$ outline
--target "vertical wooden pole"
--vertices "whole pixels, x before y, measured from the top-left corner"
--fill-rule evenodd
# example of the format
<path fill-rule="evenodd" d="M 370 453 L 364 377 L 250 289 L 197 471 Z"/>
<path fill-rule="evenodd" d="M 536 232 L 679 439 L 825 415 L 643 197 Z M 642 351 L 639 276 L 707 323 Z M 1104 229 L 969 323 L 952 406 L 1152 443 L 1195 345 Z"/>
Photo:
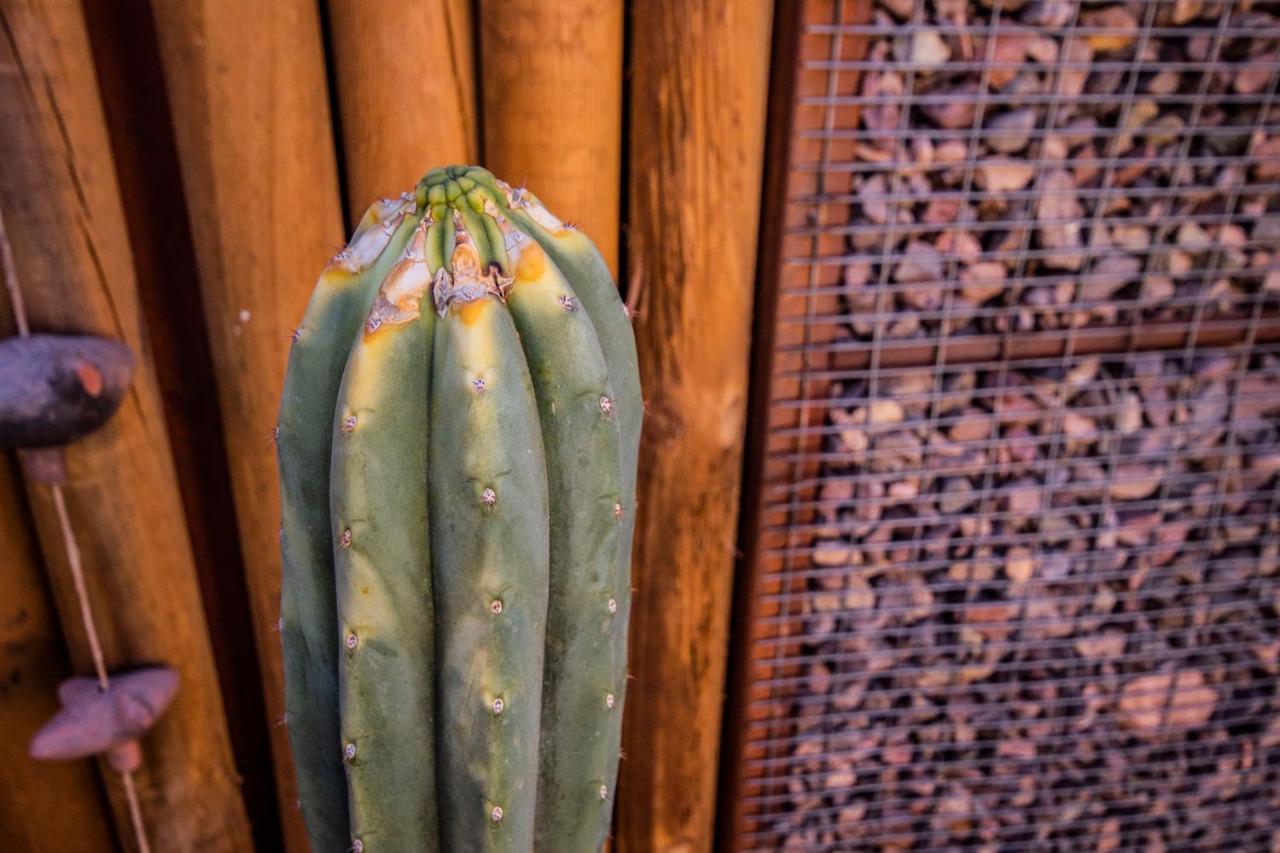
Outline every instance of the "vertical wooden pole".
<path fill-rule="evenodd" d="M 268 721 L 264 712 L 264 697 L 217 394 L 210 393 L 216 382 L 199 287 L 175 287 L 173 283 L 199 280 L 169 107 L 149 0 L 115 0 L 109 3 L 83 3 L 134 260 L 134 270 L 193 551 L 244 801 L 258 849 L 277 849 L 282 833 Z"/>
<path fill-rule="evenodd" d="M 36 762 L 27 755 L 27 746 L 36 731 L 58 710 L 57 686 L 70 670 L 32 535 L 26 524 L 27 515 L 10 458 L 0 456 L 0 539 L 6 550 L 0 565 L 0 684 L 0 726 L 5 734 L 0 740 L 0 849 L 46 853 L 74 850 L 89 853 L 111 853 L 116 849 L 111 819 L 90 762 Z"/>
<path fill-rule="evenodd" d="M 231 754 L 223 709 L 153 370 L 140 314 L 129 246 L 84 23 L 77 3 L 0 1 L 0 197 L 33 330 L 101 333 L 127 342 L 139 359 L 131 392 L 109 425 L 67 448 L 65 493 L 72 526 L 78 536 L 91 600 L 109 667 L 162 662 L 177 669 L 182 682 L 175 703 L 144 742 L 144 766 L 136 776 L 144 818 L 154 850 L 245 851 L 252 845 Z M 65 560 L 64 544 L 47 487 L 29 480 L 29 493 L 38 534 L 74 663 L 81 672 L 89 670 L 89 654 Z M 105 775 L 118 826 L 130 825 L 116 777 Z"/>
<path fill-rule="evenodd" d="M 573 2 L 546 2 L 542 0 L 480 0 L 479 15 L 485 166 L 512 184 L 525 183 L 555 213 L 576 223 L 597 245 L 616 277 L 620 228 L 622 78 L 624 10 L 622 0 L 577 0 Z"/>
<path fill-rule="evenodd" d="M 465 0 L 426 0 L 371 4 L 366 0 L 326 0 L 350 224 L 354 224 L 373 200 L 408 190 L 432 167 L 473 162 L 477 153 L 477 131 L 470 3 Z"/>
<path fill-rule="evenodd" d="M 635 4 L 632 18 L 629 262 L 632 286 L 638 288 L 636 331 L 647 411 L 640 463 L 631 655 L 616 835 L 619 851 L 703 851 L 711 847 L 746 404 L 772 14 L 771 3 L 754 0 L 656 0 Z"/>
<path fill-rule="evenodd" d="M 780 207 L 761 229 L 752 385 L 740 539 L 742 551 L 735 592 L 718 818 L 722 850 L 753 842 L 743 837 L 761 828 L 751 798 L 785 792 L 786 778 L 758 764 L 776 757 L 767 741 L 792 735 L 786 704 L 761 682 L 795 676 L 793 663 L 776 663 L 781 642 L 795 629 L 778 617 L 795 615 L 796 604 L 783 594 L 802 592 L 805 581 L 795 565 L 812 546 L 816 524 L 817 481 L 825 409 L 808 403 L 828 397 L 830 364 L 829 346 L 836 332 L 836 324 L 788 322 L 788 318 L 835 315 L 840 309 L 839 287 L 842 266 L 794 262 L 846 252 L 848 205 L 834 204 L 817 207 L 782 202 L 798 196 L 851 193 L 852 174 L 838 170 L 818 172 L 795 166 L 828 160 L 846 162 L 855 158 L 855 141 L 819 131 L 854 131 L 859 125 L 859 106 L 817 103 L 834 95 L 853 99 L 860 90 L 861 72 L 855 68 L 833 76 L 827 68 L 805 67 L 799 57 L 820 57 L 828 62 L 853 64 L 865 58 L 867 37 L 824 34 L 820 26 L 867 24 L 872 20 L 873 0 L 801 0 L 777 6 L 763 198 Z M 768 495 L 780 482 L 792 485 L 795 507 Z M 753 843 L 766 845 L 776 840 L 758 835 Z M 806 234 L 816 223 L 827 230 Z"/>
<path fill-rule="evenodd" d="M 253 622 L 272 734 L 272 748 L 287 850 L 306 850 L 305 832 L 296 805 L 296 787 L 284 719 L 283 672 L 278 631 L 280 577 L 278 488 L 272 435 L 292 328 L 299 321 L 319 270 L 342 241 L 342 227 L 319 15 L 315 5 L 305 0 L 204 0 L 200 2 L 153 0 L 152 6 L 191 222 L 205 315 L 218 386 Z"/>

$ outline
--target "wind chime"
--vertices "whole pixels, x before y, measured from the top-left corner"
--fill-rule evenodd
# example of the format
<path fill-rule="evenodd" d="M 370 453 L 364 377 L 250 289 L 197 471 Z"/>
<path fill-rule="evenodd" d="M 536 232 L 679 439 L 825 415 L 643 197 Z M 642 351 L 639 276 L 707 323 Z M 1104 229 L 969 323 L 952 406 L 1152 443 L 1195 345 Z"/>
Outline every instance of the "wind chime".
<path fill-rule="evenodd" d="M 134 356 L 121 342 L 95 336 L 33 334 L 29 327 L 11 249 L 0 214 L 0 265 L 19 336 L 0 341 L 0 446 L 17 449 L 26 477 L 48 489 L 55 509 L 82 622 L 93 661 L 95 676 L 69 678 L 58 687 L 61 709 L 33 738 L 28 750 L 33 758 L 45 760 L 72 760 L 101 755 L 120 777 L 138 851 L 150 852 L 134 775 L 143 760 L 139 741 L 171 703 L 178 687 L 178 673 L 170 667 L 155 666 L 108 674 L 87 591 L 77 539 L 68 514 L 62 488 L 66 475 L 62 447 L 101 427 L 114 414 L 131 382 Z"/>

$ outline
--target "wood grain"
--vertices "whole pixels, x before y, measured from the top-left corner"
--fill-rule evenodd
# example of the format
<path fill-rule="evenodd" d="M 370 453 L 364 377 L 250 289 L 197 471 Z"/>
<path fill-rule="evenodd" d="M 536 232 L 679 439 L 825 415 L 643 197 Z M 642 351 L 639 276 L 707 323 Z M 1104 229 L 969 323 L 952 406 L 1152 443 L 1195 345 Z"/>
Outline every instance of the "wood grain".
<path fill-rule="evenodd" d="M 843 252 L 845 238 L 839 227 L 849 218 L 845 206 L 826 207 L 817 216 L 827 232 L 807 234 L 807 210 L 797 204 L 780 205 L 782 200 L 806 194 L 850 192 L 851 176 L 795 169 L 794 164 L 853 159 L 854 141 L 813 138 L 825 127 L 848 131 L 859 127 L 858 106 L 820 107 L 811 103 L 828 93 L 828 72 L 800 67 L 798 57 L 821 57 L 832 62 L 856 63 L 864 58 L 867 38 L 814 33 L 819 26 L 867 24 L 872 12 L 871 0 L 805 0 L 778 7 L 774 35 L 774 66 L 771 81 L 764 196 L 780 212 L 761 229 L 752 384 L 740 541 L 743 550 L 734 593 L 732 639 L 718 818 L 724 850 L 752 843 L 745 835 L 758 828 L 753 817 L 760 807 L 745 800 L 761 790 L 771 796 L 786 788 L 784 775 L 759 770 L 758 761 L 773 757 L 759 739 L 761 725 L 777 738 L 791 734 L 782 704 L 769 702 L 771 695 L 759 682 L 793 675 L 794 666 L 774 664 L 768 643 L 794 629 L 776 620 L 796 605 L 779 603 L 783 593 L 801 592 L 805 581 L 787 576 L 797 559 L 791 555 L 813 544 L 811 508 L 818 487 L 796 487 L 801 508 L 771 506 L 765 498 L 771 485 L 808 483 L 820 473 L 813 455 L 821 450 L 820 424 L 825 414 L 820 407 L 790 405 L 795 401 L 827 398 L 829 356 L 821 345 L 833 339 L 835 326 L 786 323 L 783 318 L 838 311 L 841 267 L 799 265 L 785 260 Z M 852 99 L 860 90 L 861 72 L 854 70 L 839 75 L 833 94 Z M 748 790 L 748 777 L 763 787 Z"/>
<path fill-rule="evenodd" d="M 0 739 L 0 849 L 46 853 L 59 853 L 69 849 L 91 853 L 110 853 L 116 849 L 110 816 L 91 762 L 36 762 L 27 755 L 27 746 L 33 734 L 58 711 L 57 684 L 71 672 L 20 490 L 21 485 L 10 457 L 0 457 L 0 541 L 5 543 L 5 556 L 0 562 L 0 630 L 0 724 L 6 735 Z"/>
<path fill-rule="evenodd" d="M 182 683 L 174 704 L 144 742 L 144 765 L 137 778 L 143 813 L 154 850 L 244 851 L 250 848 L 250 834 L 233 764 L 217 680 L 145 332 L 141 324 L 131 256 L 85 29 L 77 3 L 0 1 L 0 195 L 33 330 L 95 333 L 120 338 L 139 356 L 132 391 L 108 426 L 67 448 L 66 500 L 82 553 L 90 597 L 110 668 L 162 662 L 178 669 Z M 89 658 L 48 488 L 28 481 L 28 493 L 60 617 L 77 672 L 89 672 Z M 118 826 L 128 826 L 117 778 L 107 772 L 104 777 Z"/>
<path fill-rule="evenodd" d="M 343 240 L 338 183 L 327 97 L 319 15 L 314 5 L 303 0 L 178 2 L 154 0 L 152 5 L 191 223 L 205 316 L 217 382 L 250 602 L 272 738 L 272 748 L 287 849 L 306 850 L 305 835 L 296 803 L 296 788 L 283 714 L 283 670 L 277 624 L 280 597 L 279 500 L 272 435 L 293 325 L 299 321 L 319 270 Z"/>
<path fill-rule="evenodd" d="M 280 812 L 264 696 L 217 394 L 209 393 L 217 385 L 199 287 L 175 287 L 173 282 L 197 282 L 199 278 L 150 0 L 113 0 L 111 4 L 87 3 L 84 8 L 132 248 L 139 295 L 191 541 L 241 787 L 258 850 L 277 850 L 281 844 Z"/>
<path fill-rule="evenodd" d="M 349 225 L 353 226 L 372 201 L 408 190 L 430 169 L 442 165 L 473 163 L 477 154 L 476 94 L 470 3 L 465 0 L 427 0 L 372 4 L 364 0 L 326 0 L 345 177 Z"/>
<path fill-rule="evenodd" d="M 549 3 L 544 0 L 480 0 L 478 26 L 482 65 L 484 163 L 493 173 L 513 184 L 525 184 L 558 216 L 576 223 L 596 244 L 616 277 L 618 269 L 622 141 L 621 132 L 624 5 L 622 0 L 583 0 Z"/>
<path fill-rule="evenodd" d="M 747 391 L 772 4 L 746 0 L 724 3 L 660 0 L 635 5 L 632 18 L 629 279 L 638 293 L 636 331 L 648 411 L 641 451 L 629 687 L 616 830 L 619 851 L 703 851 L 711 847 Z"/>

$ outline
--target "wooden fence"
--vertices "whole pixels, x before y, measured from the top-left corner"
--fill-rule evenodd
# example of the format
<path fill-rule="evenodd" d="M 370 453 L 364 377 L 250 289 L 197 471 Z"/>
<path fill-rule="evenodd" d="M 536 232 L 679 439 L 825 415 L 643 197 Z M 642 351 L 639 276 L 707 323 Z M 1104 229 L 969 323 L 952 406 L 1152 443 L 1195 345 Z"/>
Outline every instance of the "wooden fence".
<path fill-rule="evenodd" d="M 621 851 L 705 850 L 711 842 L 743 434 L 772 14 L 768 0 L 572 0 L 429 0 L 392 4 L 347 0 L 0 0 L 0 204 L 34 330 L 106 334 L 130 344 L 138 361 L 132 393 L 108 427 L 67 448 L 67 500 L 110 668 L 167 663 L 182 676 L 177 701 L 146 740 L 138 782 L 144 821 L 155 850 L 305 850 L 284 726 L 277 613 L 279 592 L 278 505 L 272 428 L 290 338 L 317 273 L 371 200 L 403 190 L 432 166 L 476 160 L 512 182 L 526 181 L 554 211 L 581 224 L 619 274 L 634 308 L 648 414 L 641 464 L 631 674 L 614 846 Z M 117 777 L 103 765 L 35 763 L 24 752 L 34 729 L 56 709 L 56 683 L 91 666 L 48 488 L 12 457 L 0 467 L 0 718 L 0 848 L 37 851 L 135 849 Z M 0 304 L 0 329 L 13 333 L 10 309 Z"/>

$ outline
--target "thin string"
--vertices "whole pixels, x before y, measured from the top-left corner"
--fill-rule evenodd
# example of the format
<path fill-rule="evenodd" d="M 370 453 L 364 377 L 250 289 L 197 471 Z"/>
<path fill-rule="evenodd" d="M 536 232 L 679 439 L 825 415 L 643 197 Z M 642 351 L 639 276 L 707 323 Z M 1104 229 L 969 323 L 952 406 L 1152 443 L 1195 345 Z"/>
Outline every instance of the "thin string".
<path fill-rule="evenodd" d="M 105 692 L 110 684 L 105 662 L 105 658 L 91 608 L 81 560 L 81 552 L 70 519 L 61 485 L 55 482 L 49 485 L 83 625 L 100 690 Z M 3 271 L 6 289 L 19 335 L 26 338 L 31 334 L 11 247 L 4 224 L 3 214 L 0 210 L 0 267 Z M 128 770 L 120 770 L 120 775 L 137 847 L 140 853 L 151 853 L 133 774 Z"/>
<path fill-rule="evenodd" d="M 2 213 L 0 213 L 0 268 L 2 268 L 9 299 L 20 336 L 25 337 L 30 336 L 30 331 L 21 292 L 19 288 L 16 268 L 10 243 L 7 237 Z"/>
<path fill-rule="evenodd" d="M 81 617 L 86 633 L 100 689 L 104 693 L 109 686 L 109 681 L 102 649 L 91 610 L 82 567 L 80 550 L 72 529 L 63 493 L 60 485 L 55 483 L 51 487 L 53 501 L 63 539 L 63 543 L 79 606 Z"/>

